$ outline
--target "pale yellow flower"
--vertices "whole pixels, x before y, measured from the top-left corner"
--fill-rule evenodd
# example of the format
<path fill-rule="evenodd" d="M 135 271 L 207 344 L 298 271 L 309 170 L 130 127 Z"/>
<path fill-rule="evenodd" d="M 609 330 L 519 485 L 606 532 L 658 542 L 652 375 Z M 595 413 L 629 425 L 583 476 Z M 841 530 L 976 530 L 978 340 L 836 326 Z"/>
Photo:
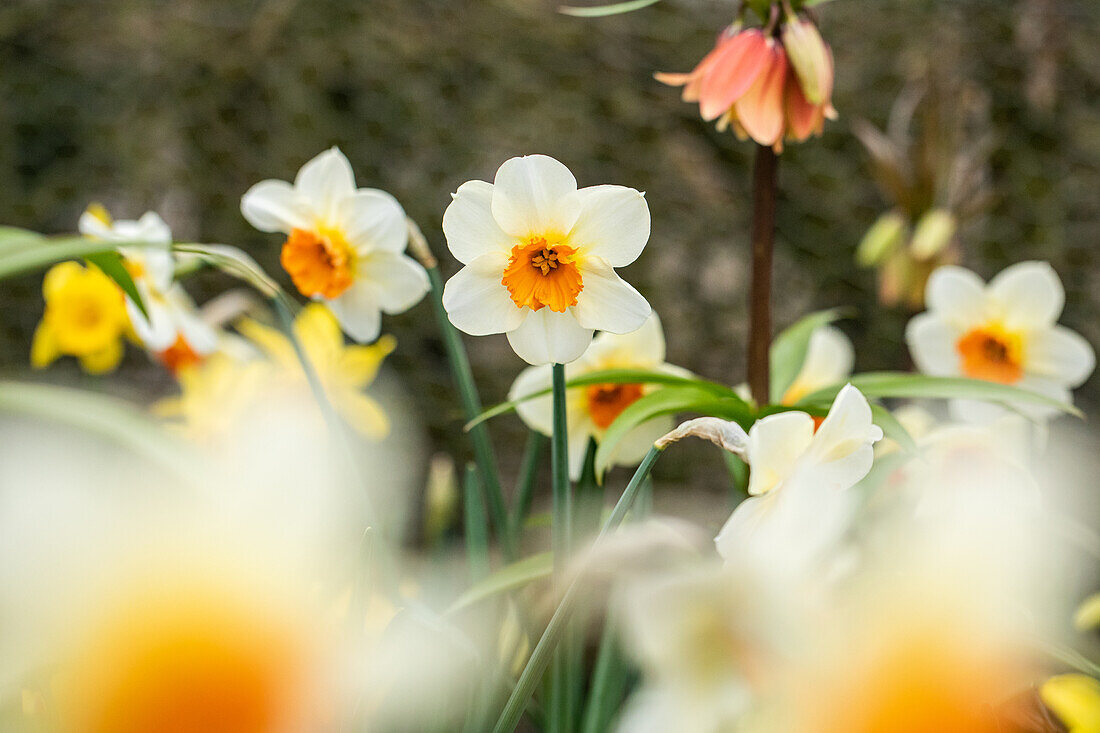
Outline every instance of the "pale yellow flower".
<path fill-rule="evenodd" d="M 1100 682 L 1090 677 L 1080 674 L 1066 674 L 1053 677 L 1045 682 L 1040 691 L 1040 695 L 1043 701 L 1069 729 L 1069 733 L 1100 733 Z"/>

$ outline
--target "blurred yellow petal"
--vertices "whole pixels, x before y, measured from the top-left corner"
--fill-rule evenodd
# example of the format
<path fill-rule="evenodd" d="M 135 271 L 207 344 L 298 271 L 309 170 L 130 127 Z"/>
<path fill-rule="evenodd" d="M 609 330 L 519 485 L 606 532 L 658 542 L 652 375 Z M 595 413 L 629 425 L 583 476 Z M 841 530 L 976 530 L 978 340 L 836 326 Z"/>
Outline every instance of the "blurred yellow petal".
<path fill-rule="evenodd" d="M 359 387 L 364 386 L 373 381 L 384 359 L 396 349 L 396 339 L 388 334 L 378 339 L 374 344 L 366 346 L 354 345 L 344 349 L 339 362 L 339 369 L 342 376 L 349 384 Z"/>
<path fill-rule="evenodd" d="M 43 295 L 47 301 L 54 297 L 85 272 L 85 268 L 76 262 L 69 261 L 56 264 L 48 270 L 43 281 Z"/>
<path fill-rule="evenodd" d="M 1041 687 L 1040 694 L 1043 701 L 1069 729 L 1071 733 L 1100 733 L 1100 682 L 1090 677 L 1080 674 L 1067 674 L 1051 678 Z"/>
<path fill-rule="evenodd" d="M 1080 605 L 1075 614 L 1074 619 L 1075 626 L 1078 630 L 1085 631 L 1100 628 L 1100 593 L 1096 593 L 1089 597 Z"/>
<path fill-rule="evenodd" d="M 39 369 L 48 366 L 56 360 L 60 354 L 54 331 L 44 319 L 36 328 L 33 338 L 30 357 L 32 368 Z"/>
<path fill-rule="evenodd" d="M 388 434 L 390 426 L 389 419 L 379 404 L 373 399 L 363 394 L 353 391 L 347 391 L 334 399 L 342 416 L 359 433 L 369 438 L 376 439 L 384 438 Z"/>
<path fill-rule="evenodd" d="M 113 222 L 113 218 L 107 209 L 101 203 L 93 202 L 87 206 L 85 213 L 99 221 L 103 226 L 108 227 L 112 226 Z"/>
<path fill-rule="evenodd" d="M 338 322 L 330 310 L 320 303 L 311 303 L 305 307 L 295 319 L 294 330 L 296 335 L 306 352 L 315 361 L 327 360 L 342 349 L 344 345 L 344 338 Z"/>
<path fill-rule="evenodd" d="M 251 319 L 244 319 L 236 326 L 241 334 L 265 353 L 272 361 L 285 368 L 298 368 L 298 359 L 292 343 L 284 334 L 277 330 Z"/>
<path fill-rule="evenodd" d="M 90 374 L 101 374 L 109 372 L 115 369 L 121 360 L 124 352 L 122 340 L 116 339 L 100 350 L 79 357 L 80 364 L 84 370 Z"/>

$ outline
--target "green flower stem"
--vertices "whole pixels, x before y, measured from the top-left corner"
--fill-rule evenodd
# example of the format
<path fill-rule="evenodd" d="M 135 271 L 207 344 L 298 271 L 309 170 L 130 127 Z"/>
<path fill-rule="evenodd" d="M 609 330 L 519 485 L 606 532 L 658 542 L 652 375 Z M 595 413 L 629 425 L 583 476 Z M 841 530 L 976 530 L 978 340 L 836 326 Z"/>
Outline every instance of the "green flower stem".
<path fill-rule="evenodd" d="M 536 431 L 530 431 L 523 452 L 511 518 L 512 524 L 512 534 L 518 541 L 521 536 L 522 528 L 532 502 L 541 457 L 547 442 L 547 437 Z"/>
<path fill-rule="evenodd" d="M 482 413 L 482 405 L 474 380 L 467 353 L 459 333 L 449 320 L 442 303 L 443 281 L 437 264 L 427 268 L 430 281 L 432 299 L 451 370 L 459 393 L 466 419 L 471 422 Z M 507 562 L 515 559 L 517 553 L 515 540 L 508 522 L 495 455 L 486 424 L 480 423 L 469 429 L 475 459 L 488 502 L 490 519 L 501 545 L 502 552 Z"/>
<path fill-rule="evenodd" d="M 569 471 L 565 372 L 563 364 L 554 364 L 552 368 L 553 429 L 551 449 L 552 513 L 552 546 L 555 577 L 559 579 L 568 559 L 572 542 L 572 495 Z M 566 733 L 572 729 L 574 695 L 572 691 L 574 686 L 573 643 L 573 632 L 567 631 L 565 641 L 554 656 L 551 676 L 549 733 Z"/>
<path fill-rule="evenodd" d="M 605 623 L 601 636 L 593 674 L 592 686 L 587 700 L 581 727 L 581 733 L 602 733 L 608 729 L 611 721 L 619 707 L 628 682 L 628 672 L 620 651 L 617 639 L 618 633 L 616 620 L 609 616 Z"/>
<path fill-rule="evenodd" d="M 476 583 L 488 576 L 490 571 L 488 539 L 488 525 L 479 477 L 474 464 L 467 464 L 465 471 L 463 486 L 464 492 L 464 508 L 465 536 L 468 562 L 472 582 Z"/>
<path fill-rule="evenodd" d="M 555 649 L 573 612 L 580 590 L 579 576 L 569 586 L 532 653 L 493 729 L 493 733 L 513 733 L 534 691 L 546 670 Z M 661 449 L 654 446 L 645 457 L 619 499 L 596 539 L 597 546 L 611 532 L 622 523 L 644 481 L 661 453 Z"/>

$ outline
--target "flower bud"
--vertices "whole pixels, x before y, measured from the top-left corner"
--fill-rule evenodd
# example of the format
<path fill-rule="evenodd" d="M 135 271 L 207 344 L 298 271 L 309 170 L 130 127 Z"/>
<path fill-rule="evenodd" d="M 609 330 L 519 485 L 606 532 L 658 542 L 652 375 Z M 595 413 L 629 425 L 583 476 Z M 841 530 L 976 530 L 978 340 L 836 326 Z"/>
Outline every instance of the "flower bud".
<path fill-rule="evenodd" d="M 795 15 L 788 15 L 782 30 L 782 41 L 791 65 L 795 72 L 800 86 L 807 101 L 813 105 L 819 105 L 828 101 L 831 96 L 833 71 L 832 59 L 827 46 L 815 25 L 810 21 Z"/>
<path fill-rule="evenodd" d="M 948 211 L 941 209 L 933 209 L 925 213 L 917 224 L 910 245 L 910 252 L 913 257 L 919 260 L 928 260 L 939 254 L 952 240 L 956 232 L 957 224 L 954 216 Z"/>
<path fill-rule="evenodd" d="M 904 216 L 898 212 L 894 211 L 882 215 L 867 231 L 858 246 L 856 253 L 856 263 L 862 267 L 873 267 L 882 263 L 898 248 L 906 234 L 906 222 Z"/>

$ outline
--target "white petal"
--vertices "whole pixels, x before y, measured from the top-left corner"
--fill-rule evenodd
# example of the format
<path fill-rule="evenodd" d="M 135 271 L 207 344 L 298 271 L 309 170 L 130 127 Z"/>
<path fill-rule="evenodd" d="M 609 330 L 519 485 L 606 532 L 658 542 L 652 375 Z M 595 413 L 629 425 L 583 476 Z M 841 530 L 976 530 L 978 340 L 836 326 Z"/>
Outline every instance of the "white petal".
<path fill-rule="evenodd" d="M 591 369 L 614 368 L 632 366 L 641 368 L 656 367 L 663 364 L 665 357 L 665 343 L 661 323 L 656 312 L 652 312 L 639 329 L 626 334 L 617 334 L 605 332 L 598 335 L 582 359 Z"/>
<path fill-rule="evenodd" d="M 648 421 L 637 426 L 625 435 L 616 446 L 611 459 L 615 465 L 624 466 L 635 466 L 640 463 L 658 439 L 674 429 L 675 423 L 672 417 L 660 417 Z"/>
<path fill-rule="evenodd" d="M 1025 349 L 1025 372 L 1048 378 L 1071 387 L 1077 387 L 1087 379 L 1095 367 L 1095 353 L 1088 341 L 1074 331 L 1061 326 L 1056 326 L 1048 330 L 1043 330 L 1033 334 L 1028 338 Z"/>
<path fill-rule="evenodd" d="M 242 215 L 252 226 L 261 231 L 289 233 L 293 229 L 309 229 L 313 223 L 309 208 L 300 195 L 290 183 L 277 180 L 266 180 L 253 185 L 242 197 L 240 206 Z"/>
<path fill-rule="evenodd" d="M 177 331 L 171 312 L 162 301 L 149 298 L 146 291 L 141 293 L 149 318 L 145 317 L 129 297 L 125 301 L 127 312 L 136 335 L 144 347 L 153 352 L 161 352 L 176 343 Z"/>
<path fill-rule="evenodd" d="M 393 196 L 381 190 L 368 188 L 358 190 L 341 201 L 339 215 L 342 221 L 343 233 L 349 244 L 359 253 L 380 250 L 399 253 L 404 251 L 408 240 L 408 226 L 404 210 Z"/>
<path fill-rule="evenodd" d="M 557 313 L 548 308 L 543 308 L 537 311 L 529 312 L 523 323 L 516 329 L 508 332 L 509 342 L 516 353 L 527 362 L 534 365 L 553 363 L 569 363 L 580 357 L 591 342 L 593 331 L 580 325 L 570 309 L 563 313 Z"/>
<path fill-rule="evenodd" d="M 640 293 L 618 276 L 607 262 L 598 258 L 587 258 L 581 263 L 582 289 L 577 298 L 577 304 L 571 308 L 579 323 L 586 328 L 620 334 L 630 333 L 641 327 L 652 311 L 650 305 Z"/>
<path fill-rule="evenodd" d="M 571 481 L 578 481 L 582 474 L 589 443 L 592 437 L 590 429 L 570 429 L 568 436 L 568 442 L 567 446 L 569 475 Z"/>
<path fill-rule="evenodd" d="M 563 237 L 571 231 L 582 209 L 575 178 L 565 165 L 545 155 L 532 155 L 509 159 L 497 171 L 491 205 L 493 215 L 502 230 L 513 237 L 524 238 L 534 235 Z"/>
<path fill-rule="evenodd" d="M 381 319 L 381 310 L 377 297 L 377 293 L 370 280 L 358 280 L 336 299 L 323 301 L 336 317 L 345 333 L 358 342 L 366 343 L 375 340 L 380 333 Z"/>
<path fill-rule="evenodd" d="M 650 213 L 644 196 L 634 189 L 612 185 L 601 185 L 578 190 L 581 202 L 580 214 L 566 241 L 568 245 L 581 250 L 585 256 L 595 256 L 603 258 L 613 267 L 623 267 L 635 261 L 647 243 L 650 235 Z"/>
<path fill-rule="evenodd" d="M 357 279 L 369 282 L 376 293 L 375 300 L 382 311 L 388 314 L 396 314 L 404 312 L 419 302 L 430 289 L 429 279 L 424 268 L 411 258 L 403 254 L 386 251 L 374 251 L 359 259 Z"/>
<path fill-rule="evenodd" d="M 935 376 L 951 376 L 960 374 L 960 358 L 956 346 L 960 333 L 937 314 L 928 312 L 917 315 L 910 320 L 906 329 L 906 340 L 912 357 L 918 369 L 923 373 Z"/>
<path fill-rule="evenodd" d="M 796 463 L 810 446 L 814 433 L 814 420 L 807 413 L 791 411 L 768 416 L 756 421 L 749 432 L 748 459 L 751 467 L 748 494 L 755 495 L 765 493 L 774 488 L 792 472 Z"/>
<path fill-rule="evenodd" d="M 516 411 L 523 422 L 530 428 L 546 435 L 551 435 L 553 427 L 552 412 L 552 397 L 548 394 L 543 396 L 517 403 Z M 516 379 L 509 391 L 508 399 L 512 401 L 528 395 L 537 393 L 550 388 L 552 384 L 552 373 L 550 365 L 526 367 Z"/>
<path fill-rule="evenodd" d="M 720 556 L 727 560 L 742 558 L 746 555 L 746 547 L 751 546 L 762 525 L 767 522 L 768 516 L 775 507 L 780 492 L 771 492 L 760 496 L 751 496 L 740 503 L 734 510 L 715 538 L 716 548 Z"/>
<path fill-rule="evenodd" d="M 452 324 L 461 331 L 476 336 L 513 331 L 522 324 L 528 311 L 515 305 L 501 280 L 508 258 L 506 254 L 497 252 L 478 257 L 447 281 L 442 298 L 444 307 Z"/>
<path fill-rule="evenodd" d="M 961 328 L 966 328 L 983 320 L 987 314 L 985 283 L 972 271 L 956 266 L 942 266 L 933 271 L 926 286 L 926 301 L 928 309 L 934 312 L 944 320 Z"/>
<path fill-rule="evenodd" d="M 298 173 L 293 186 L 310 206 L 316 216 L 325 224 L 335 224 L 339 207 L 344 199 L 352 195 L 355 191 L 354 175 L 349 161 L 336 146 L 323 152 L 305 164 Z"/>
<path fill-rule="evenodd" d="M 1010 330 L 1029 330 L 1051 325 L 1056 322 L 1064 307 L 1065 293 L 1058 275 L 1047 262 L 1027 261 L 1010 266 L 993 278 L 988 289 L 991 299 L 997 303 L 1003 315 L 1004 327 Z"/>
<path fill-rule="evenodd" d="M 167 224 L 156 212 L 148 211 L 141 216 L 134 224 L 132 235 L 144 242 L 170 244 L 172 240 L 171 230 Z M 119 224 L 129 224 L 129 222 L 119 222 Z"/>
<path fill-rule="evenodd" d="M 805 395 L 847 379 L 851 374 L 854 364 L 854 349 L 851 342 L 844 333 L 834 326 L 823 326 L 814 330 L 810 337 L 805 360 L 797 376 L 791 385 L 790 391 Z"/>
<path fill-rule="evenodd" d="M 828 490 L 850 489 L 870 472 L 873 458 L 873 443 L 883 438 L 881 429 L 873 424 L 870 406 L 861 392 L 850 384 L 842 389 L 836 398 L 827 416 L 816 432 L 807 455 L 807 463 L 813 479 L 820 486 Z"/>
<path fill-rule="evenodd" d="M 492 213 L 493 184 L 482 181 L 469 181 L 460 186 L 443 216 L 442 227 L 451 253 L 463 264 L 469 264 L 477 257 L 493 252 L 509 252 L 516 243 L 516 239 L 506 234 L 497 223 Z"/>

